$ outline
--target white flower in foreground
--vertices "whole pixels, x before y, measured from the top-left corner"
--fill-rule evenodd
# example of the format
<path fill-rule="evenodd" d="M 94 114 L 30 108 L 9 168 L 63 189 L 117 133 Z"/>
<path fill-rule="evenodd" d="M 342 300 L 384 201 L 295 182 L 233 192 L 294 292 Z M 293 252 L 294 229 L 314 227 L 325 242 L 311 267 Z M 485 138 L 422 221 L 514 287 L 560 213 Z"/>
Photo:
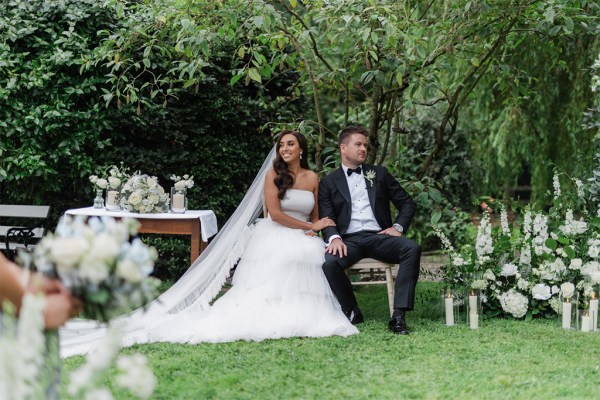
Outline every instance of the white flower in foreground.
<path fill-rule="evenodd" d="M 156 384 L 156 378 L 153 373 L 148 367 L 146 358 L 140 354 L 133 354 L 135 355 L 121 357 L 116 361 L 121 374 L 116 379 L 116 383 L 129 391 L 136 396 L 142 399 L 147 399 L 153 394 Z"/>
<path fill-rule="evenodd" d="M 516 318 L 520 318 L 526 315 L 528 308 L 528 300 L 525 296 L 511 288 L 508 292 L 506 292 L 499 296 L 499 299 L 503 310 L 508 313 L 512 315 Z"/>
<path fill-rule="evenodd" d="M 562 295 L 563 298 L 571 298 L 573 295 L 575 291 L 575 287 L 573 283 L 569 282 L 563 282 L 560 287 L 560 291 Z"/>
<path fill-rule="evenodd" d="M 102 261 L 107 262 L 113 259 L 118 255 L 120 250 L 120 246 L 117 240 L 118 238 L 111 235 L 107 233 L 101 233 L 92 241 L 90 251 L 89 249 L 88 258 Z"/>
<path fill-rule="evenodd" d="M 130 259 L 125 259 L 118 262 L 117 265 L 116 272 L 117 276 L 129 282 L 134 283 L 139 283 L 144 277 L 136 263 Z"/>
<path fill-rule="evenodd" d="M 71 269 L 80 262 L 89 249 L 88 241 L 82 237 L 65 237 L 61 238 L 53 238 L 50 248 L 50 255 L 51 261 L 55 263 L 59 271 L 66 271 Z"/>
<path fill-rule="evenodd" d="M 502 266 L 501 275 L 507 277 L 516 275 L 518 272 L 518 268 L 515 264 L 511 263 L 507 263 Z"/>
<path fill-rule="evenodd" d="M 534 299 L 539 300 L 548 300 L 551 296 L 551 288 L 547 285 L 540 283 L 535 285 L 534 285 L 531 291 L 532 294 Z"/>
<path fill-rule="evenodd" d="M 81 277 L 87 280 L 91 283 L 96 285 L 100 283 L 109 277 L 109 270 L 106 264 L 98 260 L 88 258 L 84 258 L 82 262 L 80 267 L 80 271 Z"/>

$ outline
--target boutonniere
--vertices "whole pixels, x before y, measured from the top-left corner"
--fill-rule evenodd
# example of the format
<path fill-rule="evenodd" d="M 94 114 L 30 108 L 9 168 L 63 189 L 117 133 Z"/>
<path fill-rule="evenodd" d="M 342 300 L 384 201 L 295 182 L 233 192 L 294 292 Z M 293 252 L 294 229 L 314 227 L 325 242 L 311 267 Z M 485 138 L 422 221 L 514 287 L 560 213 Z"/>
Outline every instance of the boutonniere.
<path fill-rule="evenodd" d="M 377 178 L 376 177 L 376 172 L 373 170 L 368 170 L 370 171 L 366 171 L 365 178 L 365 179 L 369 181 L 370 185 L 370 187 L 373 187 L 373 179 Z"/>

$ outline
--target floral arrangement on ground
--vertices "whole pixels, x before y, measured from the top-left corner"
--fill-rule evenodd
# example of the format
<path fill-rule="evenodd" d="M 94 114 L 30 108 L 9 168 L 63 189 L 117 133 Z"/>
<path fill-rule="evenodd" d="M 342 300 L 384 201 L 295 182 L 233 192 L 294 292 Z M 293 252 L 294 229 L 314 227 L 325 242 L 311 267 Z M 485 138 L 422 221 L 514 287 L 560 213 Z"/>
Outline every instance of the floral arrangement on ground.
<path fill-rule="evenodd" d="M 435 232 L 449 256 L 449 263 L 443 267 L 443 279 L 447 287 L 454 292 L 465 293 L 476 290 L 480 293 L 484 311 L 487 316 L 499 316 L 530 319 L 536 316 L 551 318 L 562 312 L 561 303 L 565 298 L 576 302 L 584 309 L 600 290 L 600 202 L 597 194 L 600 183 L 600 166 L 586 182 L 555 172 L 553 181 L 554 191 L 549 193 L 552 206 L 546 211 L 530 205 L 522 206 L 515 202 L 500 202 L 486 197 L 484 213 L 480 221 L 475 242 L 466 244 L 457 250 L 441 231 L 434 227 Z M 493 227 L 490 222 L 490 214 L 494 212 L 500 212 L 500 225 Z M 516 216 L 511 224 L 508 220 L 508 212 L 511 208 Z M 600 165 L 600 153 L 596 157 Z"/>

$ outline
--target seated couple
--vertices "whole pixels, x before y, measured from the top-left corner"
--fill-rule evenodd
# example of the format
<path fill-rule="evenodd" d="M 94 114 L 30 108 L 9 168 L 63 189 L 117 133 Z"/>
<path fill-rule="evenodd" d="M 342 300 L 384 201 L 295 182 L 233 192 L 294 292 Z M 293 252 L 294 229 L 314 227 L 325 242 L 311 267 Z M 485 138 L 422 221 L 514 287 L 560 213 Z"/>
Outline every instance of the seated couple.
<path fill-rule="evenodd" d="M 416 284 L 419 276 L 420 246 L 401 235 L 408 227 L 416 208 L 415 203 L 385 168 L 363 164 L 367 154 L 367 129 L 360 127 L 348 127 L 341 132 L 339 138 L 342 166 L 319 182 L 317 175 L 309 170 L 306 138 L 298 132 L 284 130 L 278 138 L 273 168 L 267 172 L 264 184 L 264 195 L 269 215 L 257 223 L 233 278 L 233 287 L 205 311 L 178 313 L 147 330 L 146 341 L 195 343 L 246 340 L 255 341 L 296 336 L 317 337 L 337 335 L 346 336 L 359 333 L 354 325 L 364 321 L 350 282 L 344 270 L 366 256 L 390 263 L 399 263 L 400 267 L 395 285 L 394 313 L 388 325 L 395 334 L 409 334 L 404 313 L 413 309 Z M 400 212 L 393 222 L 390 212 L 390 200 Z M 324 233 L 325 242 L 316 234 L 319 230 Z"/>

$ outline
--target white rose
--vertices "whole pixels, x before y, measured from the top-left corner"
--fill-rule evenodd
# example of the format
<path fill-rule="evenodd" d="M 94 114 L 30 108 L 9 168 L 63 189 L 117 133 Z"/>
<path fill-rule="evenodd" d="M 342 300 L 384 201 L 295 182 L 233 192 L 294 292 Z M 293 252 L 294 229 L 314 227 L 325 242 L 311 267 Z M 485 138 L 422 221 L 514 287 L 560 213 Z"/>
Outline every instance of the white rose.
<path fill-rule="evenodd" d="M 99 188 L 104 189 L 107 187 L 108 183 L 106 179 L 101 178 L 101 179 L 96 180 L 95 184 L 99 187 Z"/>
<path fill-rule="evenodd" d="M 112 189 L 116 189 L 120 186 L 121 182 L 122 181 L 118 178 L 114 177 L 109 177 L 108 180 L 108 182 L 110 186 Z"/>
<path fill-rule="evenodd" d="M 532 291 L 533 298 L 539 300 L 548 300 L 551 296 L 551 291 L 550 287 L 544 284 L 540 283 L 535 285 L 534 286 L 531 291 Z"/>
<path fill-rule="evenodd" d="M 132 192 L 128 199 L 129 203 L 133 206 L 135 206 L 139 204 L 142 200 L 141 194 L 137 191 L 133 191 L 135 192 Z"/>
<path fill-rule="evenodd" d="M 590 247 L 588 251 L 588 255 L 592 258 L 597 258 L 600 253 L 600 248 L 593 246 L 594 247 Z"/>
<path fill-rule="evenodd" d="M 137 265 L 133 260 L 129 259 L 125 259 L 118 262 L 116 272 L 117 276 L 129 282 L 134 283 L 139 283 L 143 279 L 143 275 Z"/>
<path fill-rule="evenodd" d="M 488 280 L 495 280 L 495 274 L 489 269 L 485 271 L 484 277 Z"/>
<path fill-rule="evenodd" d="M 516 275 L 518 272 L 518 268 L 515 264 L 509 263 L 502 265 L 502 268 L 501 275 L 507 277 Z"/>
<path fill-rule="evenodd" d="M 553 295 L 559 292 L 559 290 L 558 286 L 554 285 L 551 288 L 551 294 Z"/>
<path fill-rule="evenodd" d="M 88 256 L 91 259 L 96 260 L 100 260 L 104 262 L 108 262 L 116 258 L 118 254 L 120 249 L 120 245 L 116 240 L 116 236 L 109 235 L 108 233 L 101 233 L 93 240 Z"/>
<path fill-rule="evenodd" d="M 186 188 L 187 186 L 187 181 L 179 181 L 175 183 L 174 186 L 177 190 L 182 190 Z"/>
<path fill-rule="evenodd" d="M 148 201 L 153 204 L 157 204 L 159 201 L 160 200 L 158 194 L 154 193 L 150 193 L 148 196 Z"/>
<path fill-rule="evenodd" d="M 151 189 L 157 186 L 157 179 L 154 177 L 148 177 L 146 181 L 147 184 L 150 189 Z"/>
<path fill-rule="evenodd" d="M 89 247 L 88 241 L 81 237 L 67 237 L 65 238 L 55 238 L 52 244 L 50 251 L 51 260 L 56 264 L 59 269 L 67 270 L 73 268 L 85 255 Z"/>
<path fill-rule="evenodd" d="M 518 279 L 517 284 L 517 286 L 519 289 L 524 291 L 528 289 L 529 285 L 528 281 L 527 281 L 523 279 Z"/>
<path fill-rule="evenodd" d="M 592 282 L 596 284 L 600 283 L 600 272 L 599 270 L 595 270 L 597 271 L 593 271 L 590 275 L 590 278 Z"/>
<path fill-rule="evenodd" d="M 569 267 L 572 269 L 577 270 L 581 269 L 583 262 L 582 264 L 582 259 L 578 258 L 574 258 L 576 259 L 572 259 Z"/>
<path fill-rule="evenodd" d="M 570 298 L 574 295 L 575 288 L 574 284 L 570 282 L 565 282 L 561 284 L 560 288 L 563 298 Z"/>

